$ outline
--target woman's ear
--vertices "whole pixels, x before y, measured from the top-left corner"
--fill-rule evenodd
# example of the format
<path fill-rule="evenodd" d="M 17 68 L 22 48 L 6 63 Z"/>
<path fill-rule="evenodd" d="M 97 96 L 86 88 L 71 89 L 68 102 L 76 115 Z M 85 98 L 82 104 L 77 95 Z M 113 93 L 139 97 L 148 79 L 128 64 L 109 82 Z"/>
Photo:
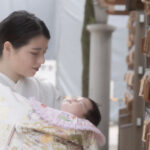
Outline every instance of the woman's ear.
<path fill-rule="evenodd" d="M 8 41 L 7 40 L 4 44 L 3 49 L 3 55 L 6 55 L 4 54 L 9 55 L 10 54 L 13 48 L 12 44 Z"/>

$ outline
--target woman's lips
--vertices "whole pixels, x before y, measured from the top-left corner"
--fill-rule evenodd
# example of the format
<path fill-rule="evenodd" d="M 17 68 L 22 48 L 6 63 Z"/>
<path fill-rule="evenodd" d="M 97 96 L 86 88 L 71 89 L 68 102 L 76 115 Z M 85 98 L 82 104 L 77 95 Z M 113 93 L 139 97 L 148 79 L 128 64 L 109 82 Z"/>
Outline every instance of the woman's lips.
<path fill-rule="evenodd" d="M 38 68 L 32 68 L 37 71 L 40 69 Z"/>

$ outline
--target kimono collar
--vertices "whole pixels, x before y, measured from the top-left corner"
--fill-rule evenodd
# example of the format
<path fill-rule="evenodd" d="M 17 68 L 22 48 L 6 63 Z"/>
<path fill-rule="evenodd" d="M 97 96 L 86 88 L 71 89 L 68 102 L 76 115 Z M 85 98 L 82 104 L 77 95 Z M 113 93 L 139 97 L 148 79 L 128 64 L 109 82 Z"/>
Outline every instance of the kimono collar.
<path fill-rule="evenodd" d="M 14 81 L 4 74 L 0 72 L 0 83 L 11 88 L 13 91 L 16 91 L 16 89 L 19 83 L 20 83 L 20 79 L 16 84 Z"/>

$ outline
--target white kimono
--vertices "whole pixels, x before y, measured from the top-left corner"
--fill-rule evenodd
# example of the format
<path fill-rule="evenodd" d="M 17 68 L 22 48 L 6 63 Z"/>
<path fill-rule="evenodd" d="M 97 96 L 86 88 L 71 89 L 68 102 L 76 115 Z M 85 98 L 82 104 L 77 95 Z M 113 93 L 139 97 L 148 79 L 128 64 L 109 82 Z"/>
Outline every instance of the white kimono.
<path fill-rule="evenodd" d="M 34 97 L 42 103 L 43 103 L 51 107 L 58 108 L 59 108 L 59 106 L 61 98 L 58 91 L 56 89 L 51 83 L 43 83 L 41 82 L 37 79 L 33 77 L 29 78 L 23 78 L 16 83 L 9 78 L 5 75 L 1 73 L 0 74 L 0 83 L 9 87 L 14 91 L 18 93 L 27 98 Z"/>

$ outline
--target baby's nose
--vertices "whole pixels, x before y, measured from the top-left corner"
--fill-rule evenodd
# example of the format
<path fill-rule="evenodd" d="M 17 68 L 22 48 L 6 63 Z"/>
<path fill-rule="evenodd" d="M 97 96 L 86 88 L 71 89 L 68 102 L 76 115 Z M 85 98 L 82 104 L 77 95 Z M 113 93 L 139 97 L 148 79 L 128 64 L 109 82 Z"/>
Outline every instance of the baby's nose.
<path fill-rule="evenodd" d="M 75 98 L 71 100 L 73 101 L 72 102 L 80 103 L 82 101 L 80 100 L 79 100 Z"/>

